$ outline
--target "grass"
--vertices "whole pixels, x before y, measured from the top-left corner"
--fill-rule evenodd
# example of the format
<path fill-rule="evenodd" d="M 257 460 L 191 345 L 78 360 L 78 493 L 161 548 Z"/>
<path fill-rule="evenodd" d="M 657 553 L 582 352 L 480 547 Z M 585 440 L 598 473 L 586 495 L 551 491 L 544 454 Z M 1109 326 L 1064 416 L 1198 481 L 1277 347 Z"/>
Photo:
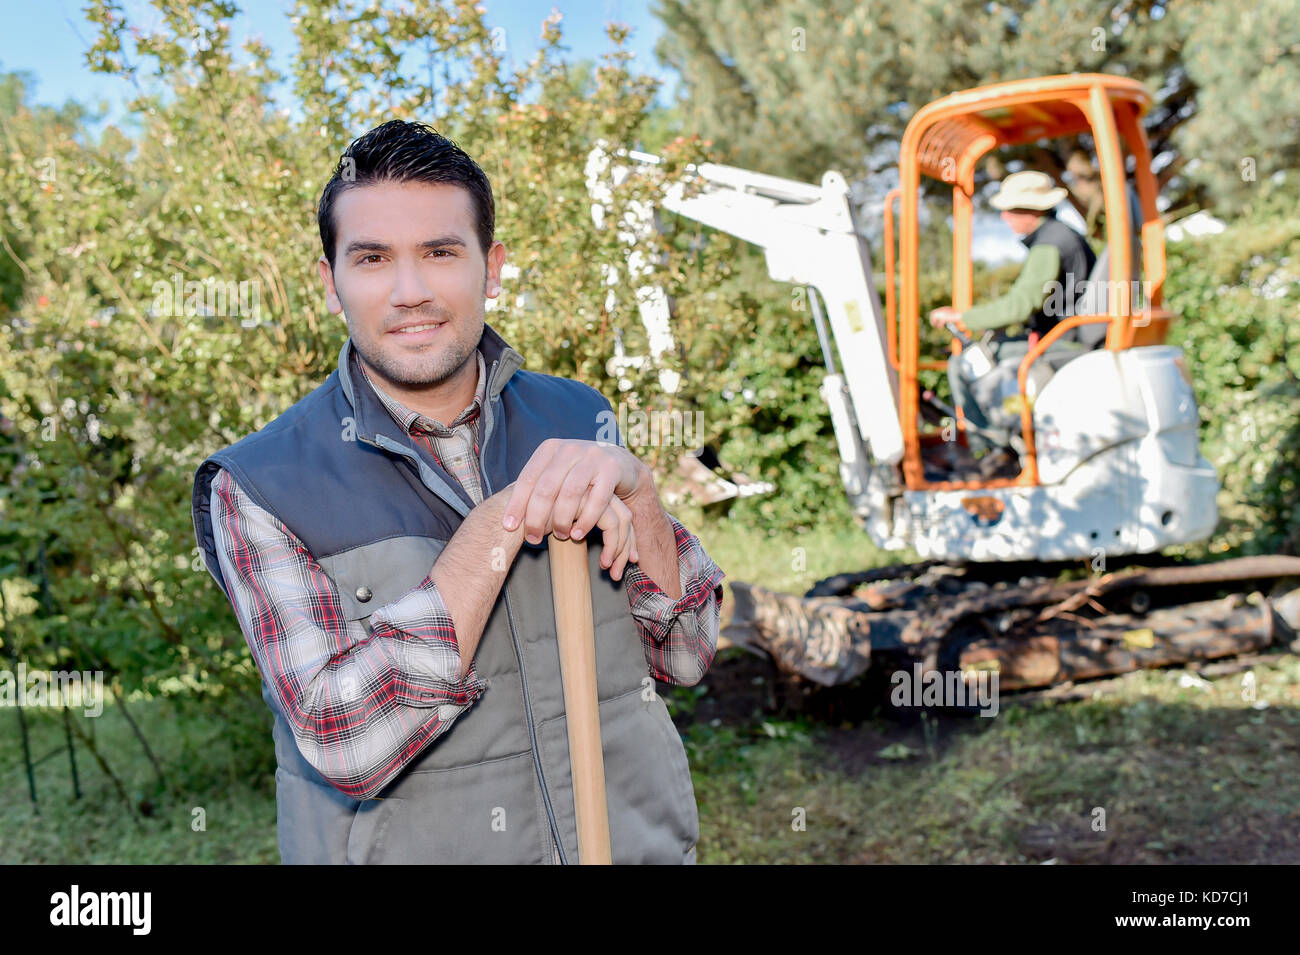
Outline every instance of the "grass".
<path fill-rule="evenodd" d="M 1099 685 L 1091 699 L 1065 703 L 1041 702 L 1007 706 L 994 718 L 875 716 L 855 724 L 834 725 L 773 705 L 774 674 L 738 650 L 721 652 L 700 686 L 671 689 L 668 700 L 686 740 L 701 810 L 700 863 L 785 863 L 1264 862 L 1300 861 L 1300 659 L 1282 652 L 1251 668 L 1256 682 L 1253 699 L 1244 699 L 1242 673 L 1213 680 L 1183 680 L 1185 670 L 1141 671 Z M 770 537 L 694 515 L 702 543 L 730 578 L 796 594 L 830 574 L 915 559 L 875 549 L 855 525 L 786 538 Z M 721 679 L 728 667 L 753 670 L 747 681 Z M 795 548 L 802 548 L 805 565 L 797 569 Z"/>
<path fill-rule="evenodd" d="M 1178 670 L 1127 674 L 1089 701 L 1005 706 L 995 719 L 939 717 L 907 722 L 878 718 L 853 726 L 828 726 L 797 717 L 735 725 L 720 719 L 693 722 L 684 733 L 692 764 L 701 819 L 700 863 L 819 863 L 1224 862 L 1300 862 L 1300 660 L 1281 654 L 1254 668 L 1260 711 L 1241 700 L 1241 676 L 1223 677 L 1204 689 L 1180 687 Z M 698 715 L 709 695 L 678 688 L 671 695 L 689 695 Z"/>
<path fill-rule="evenodd" d="M 1255 699 L 1244 699 L 1242 675 L 1182 681 L 1186 671 L 1143 671 L 1099 685 L 1090 700 L 1013 704 L 1007 696 L 997 717 L 890 717 L 882 711 L 858 722 L 828 722 L 788 704 L 769 665 L 738 649 L 722 650 L 702 684 L 665 693 L 690 756 L 701 824 L 700 863 L 1025 863 L 1300 862 L 1300 659 L 1281 652 L 1254 666 Z M 126 722 L 110 703 L 93 725 L 95 744 L 121 779 L 135 812 L 131 812 L 81 743 L 76 748 L 83 797 L 74 801 L 58 711 L 29 711 L 41 812 L 32 813 L 14 712 L 0 713 L 0 863 L 265 863 L 278 861 L 269 713 L 259 698 L 222 707 L 143 699 L 130 704 L 168 776 L 164 791 Z M 776 538 L 683 514 L 729 578 L 799 593 L 820 576 L 903 559 L 874 550 L 856 527 Z"/>
<path fill-rule="evenodd" d="M 81 797 L 76 799 L 60 710 L 27 709 L 39 812 L 34 812 L 23 762 L 18 723 L 14 711 L 0 713 L 0 862 L 77 864 L 278 863 L 275 827 L 274 757 L 270 741 L 270 714 L 262 703 L 254 720 L 217 712 L 210 706 L 174 707 L 169 700 L 155 699 L 127 703 L 165 773 L 167 788 L 160 786 L 153 767 L 117 706 L 106 700 L 102 716 L 89 720 L 74 710 L 71 718 L 81 720 L 127 795 L 126 801 L 80 741 L 74 746 Z"/>
<path fill-rule="evenodd" d="M 699 511 L 684 507 L 677 518 L 698 536 L 705 549 L 727 576 L 727 581 L 745 581 L 783 592 L 802 593 L 816 581 L 834 574 L 917 559 L 915 554 L 906 551 L 891 553 L 876 547 L 865 532 L 857 527 L 843 508 L 842 524 L 832 527 L 820 527 L 801 534 L 768 535 L 732 521 L 701 517 Z M 837 508 L 835 513 L 838 518 L 842 510 Z"/>

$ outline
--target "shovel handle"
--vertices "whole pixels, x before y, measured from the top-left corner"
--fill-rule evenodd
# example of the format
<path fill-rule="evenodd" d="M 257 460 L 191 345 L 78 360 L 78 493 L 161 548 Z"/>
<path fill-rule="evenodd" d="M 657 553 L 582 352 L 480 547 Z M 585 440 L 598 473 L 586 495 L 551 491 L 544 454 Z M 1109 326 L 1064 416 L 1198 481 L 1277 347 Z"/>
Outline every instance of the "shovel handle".
<path fill-rule="evenodd" d="M 612 864 L 597 690 L 593 616 L 587 541 L 559 540 L 553 534 L 548 537 L 548 550 L 569 746 L 580 864 Z"/>

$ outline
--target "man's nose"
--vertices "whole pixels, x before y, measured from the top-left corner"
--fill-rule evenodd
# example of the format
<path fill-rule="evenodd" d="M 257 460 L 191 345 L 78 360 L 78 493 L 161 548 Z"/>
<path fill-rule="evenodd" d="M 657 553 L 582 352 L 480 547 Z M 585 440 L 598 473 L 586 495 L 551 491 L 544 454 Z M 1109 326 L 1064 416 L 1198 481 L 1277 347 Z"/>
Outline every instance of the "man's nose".
<path fill-rule="evenodd" d="M 395 281 L 390 298 L 390 304 L 396 307 L 415 307 L 433 300 L 433 291 L 416 264 L 398 262 Z"/>

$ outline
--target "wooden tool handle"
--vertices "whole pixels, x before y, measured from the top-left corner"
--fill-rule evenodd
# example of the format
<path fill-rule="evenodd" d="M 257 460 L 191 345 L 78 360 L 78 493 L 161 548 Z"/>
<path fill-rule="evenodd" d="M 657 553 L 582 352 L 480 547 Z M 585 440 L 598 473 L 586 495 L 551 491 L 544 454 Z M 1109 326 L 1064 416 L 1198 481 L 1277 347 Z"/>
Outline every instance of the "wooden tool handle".
<path fill-rule="evenodd" d="M 587 541 L 561 540 L 550 534 L 548 542 L 554 610 L 557 631 L 572 774 L 580 864 L 612 864 L 597 691 L 593 617 Z"/>

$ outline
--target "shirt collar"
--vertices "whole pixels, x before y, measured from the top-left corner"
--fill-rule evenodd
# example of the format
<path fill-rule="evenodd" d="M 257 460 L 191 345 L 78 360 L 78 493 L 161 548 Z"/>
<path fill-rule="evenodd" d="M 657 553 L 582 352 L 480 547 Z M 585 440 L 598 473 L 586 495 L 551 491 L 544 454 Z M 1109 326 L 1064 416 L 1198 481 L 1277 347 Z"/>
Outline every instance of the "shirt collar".
<path fill-rule="evenodd" d="M 376 395 L 373 386 L 358 393 L 356 369 L 360 366 L 353 360 L 354 345 L 350 336 L 341 345 L 337 370 L 340 385 L 346 398 L 356 415 L 355 424 L 358 438 L 372 442 L 383 425 L 382 421 L 374 420 L 373 413 L 379 410 L 369 398 Z M 523 356 L 508 344 L 490 324 L 485 323 L 478 347 L 487 370 L 486 401 L 495 401 L 513 376 L 524 364 Z M 381 413 L 383 420 L 392 420 L 390 415 Z"/>
<path fill-rule="evenodd" d="M 481 349 L 476 348 L 477 379 L 476 392 L 470 404 L 464 409 L 448 425 L 410 409 L 377 385 L 353 350 L 351 357 L 356 367 L 395 420 L 407 433 L 424 432 L 446 435 L 460 425 L 474 421 L 480 412 L 486 397 L 486 375 L 484 359 Z"/>

